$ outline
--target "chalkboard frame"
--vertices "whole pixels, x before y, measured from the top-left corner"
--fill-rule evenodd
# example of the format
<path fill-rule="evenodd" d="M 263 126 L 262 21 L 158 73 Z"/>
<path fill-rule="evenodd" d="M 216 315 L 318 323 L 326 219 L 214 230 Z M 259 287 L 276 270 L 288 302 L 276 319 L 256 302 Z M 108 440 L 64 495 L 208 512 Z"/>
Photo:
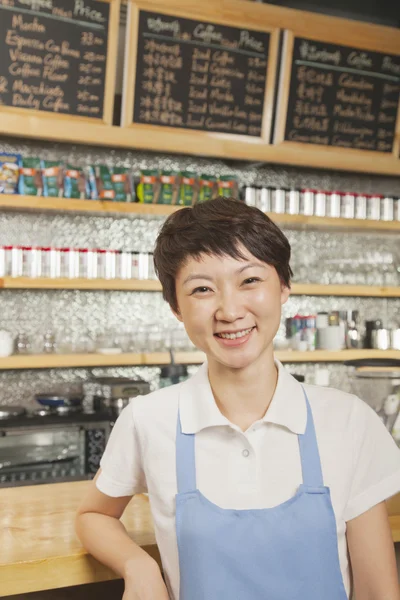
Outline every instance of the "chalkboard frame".
<path fill-rule="evenodd" d="M 289 141 L 285 139 L 285 133 L 289 101 L 294 44 L 296 38 L 304 38 L 316 41 L 354 47 L 356 49 L 386 53 L 399 54 L 399 43 L 390 39 L 382 39 L 381 35 L 373 36 L 367 34 L 350 40 L 337 33 L 328 36 L 314 33 L 311 29 L 290 30 L 286 29 L 284 33 L 278 88 L 276 119 L 273 139 L 273 143 L 292 148 L 302 148 L 310 146 L 325 153 L 334 151 L 344 153 L 355 153 L 373 158 L 391 157 L 398 159 L 400 152 L 400 99 L 398 104 L 392 152 L 386 153 L 375 151 L 346 148 L 341 148 L 337 146 L 327 146 L 316 144 L 311 144 Z M 362 23 L 357 25 L 362 27 Z"/>
<path fill-rule="evenodd" d="M 15 107 L 4 105 L 0 105 L 0 118 L 2 113 L 13 115 L 17 115 L 40 118 L 41 119 L 57 120 L 57 122 L 71 122 L 71 120 L 84 124 L 89 123 L 97 124 L 112 125 L 114 104 L 118 42 L 120 10 L 121 0 L 94 0 L 110 4 L 109 22 L 107 52 L 107 60 L 104 90 L 103 113 L 101 118 L 88 117 L 77 115 L 62 113 L 54 113 L 46 111 Z"/>
<path fill-rule="evenodd" d="M 128 0 L 127 26 L 122 104 L 121 127 L 142 133 L 148 130 L 149 134 L 162 131 L 166 137 L 177 132 L 206 143 L 210 140 L 237 140 L 266 145 L 270 144 L 273 107 L 277 70 L 278 52 L 280 31 L 278 27 L 260 22 L 258 7 L 255 11 L 252 4 L 247 2 L 240 2 L 246 6 L 246 16 L 253 15 L 258 17 L 253 20 L 259 24 L 254 24 L 241 13 L 232 10 L 226 17 L 219 3 L 203 2 L 200 7 L 194 7 L 191 2 L 185 9 L 179 0 L 158 0 L 154 2 L 147 0 Z M 220 25 L 238 27 L 270 33 L 270 38 L 268 54 L 268 62 L 263 111 L 261 136 L 257 137 L 232 133 L 223 133 L 184 128 L 178 128 L 148 124 L 137 123 L 133 121 L 135 96 L 137 54 L 137 48 L 139 37 L 139 14 L 141 10 L 181 18 L 195 19 Z"/>

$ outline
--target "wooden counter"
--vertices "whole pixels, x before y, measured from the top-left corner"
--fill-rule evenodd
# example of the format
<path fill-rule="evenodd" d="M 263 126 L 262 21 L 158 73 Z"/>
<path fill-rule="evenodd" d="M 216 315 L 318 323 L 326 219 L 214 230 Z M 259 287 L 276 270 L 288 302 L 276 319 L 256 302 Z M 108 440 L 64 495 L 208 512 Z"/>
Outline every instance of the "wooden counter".
<path fill-rule="evenodd" d="M 0 597 L 43 590 L 116 579 L 116 574 L 87 554 L 74 533 L 74 520 L 76 510 L 90 482 L 79 482 L 0 489 Z M 135 496 L 124 513 L 122 520 L 133 540 L 159 561 L 159 556 L 156 544 L 147 495 Z"/>
<path fill-rule="evenodd" d="M 43 590 L 116 579 L 116 575 L 92 557 L 83 549 L 74 532 L 74 518 L 76 509 L 90 482 L 79 482 L 0 489 L 0 597 Z M 126 510 L 122 520 L 133 540 L 160 562 L 153 529 L 148 500 L 146 496 L 140 495 L 133 498 Z M 400 541 L 400 494 L 388 501 L 389 512 L 394 541 Z"/>

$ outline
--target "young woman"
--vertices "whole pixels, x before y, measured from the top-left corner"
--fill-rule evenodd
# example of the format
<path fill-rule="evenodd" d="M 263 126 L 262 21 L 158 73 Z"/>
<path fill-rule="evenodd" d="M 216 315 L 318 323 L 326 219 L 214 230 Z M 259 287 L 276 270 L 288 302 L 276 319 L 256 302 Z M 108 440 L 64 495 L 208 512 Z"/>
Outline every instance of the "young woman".
<path fill-rule="evenodd" d="M 347 600 L 354 589 L 357 600 L 400 600 L 393 544 L 384 500 L 400 491 L 400 451 L 374 411 L 359 398 L 337 390 L 299 384 L 273 356 L 273 340 L 280 323 L 282 305 L 290 293 L 290 244 L 277 226 L 259 210 L 234 200 L 220 198 L 176 212 L 165 221 L 157 240 L 154 258 L 164 297 L 195 345 L 205 353 L 208 360 L 189 381 L 136 398 L 123 412 L 114 426 L 100 469 L 77 514 L 77 533 L 87 550 L 125 579 L 124 600 Z M 148 491 L 165 581 L 156 563 L 129 538 L 119 519 L 133 495 Z"/>

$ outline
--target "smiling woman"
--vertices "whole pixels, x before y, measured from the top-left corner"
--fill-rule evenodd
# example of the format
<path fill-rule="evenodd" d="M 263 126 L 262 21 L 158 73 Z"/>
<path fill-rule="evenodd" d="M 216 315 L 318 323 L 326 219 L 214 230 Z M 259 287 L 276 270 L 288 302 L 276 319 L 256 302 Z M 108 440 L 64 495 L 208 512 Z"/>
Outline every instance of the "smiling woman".
<path fill-rule="evenodd" d="M 226 600 L 349 600 L 352 580 L 357 600 L 400 600 L 393 545 L 384 500 L 400 491 L 400 451 L 376 413 L 359 398 L 336 390 L 299 384 L 273 356 L 273 339 L 279 326 L 282 306 L 290 294 L 290 244 L 278 227 L 262 212 L 239 201 L 220 198 L 174 212 L 166 221 L 157 238 L 154 260 L 165 298 L 195 345 L 206 353 L 207 361 L 191 379 L 134 399 L 116 422 L 94 483 L 77 516 L 77 532 L 89 552 L 122 575 L 126 584 L 123 600 Z M 148 492 L 166 583 L 154 562 L 129 538 L 118 519 L 133 494 Z"/>

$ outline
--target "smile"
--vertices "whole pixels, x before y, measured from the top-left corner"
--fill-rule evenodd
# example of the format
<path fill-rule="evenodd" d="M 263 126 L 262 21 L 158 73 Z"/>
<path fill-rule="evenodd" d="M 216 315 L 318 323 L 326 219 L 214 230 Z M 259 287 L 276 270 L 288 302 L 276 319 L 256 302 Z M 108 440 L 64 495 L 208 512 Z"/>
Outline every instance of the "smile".
<path fill-rule="evenodd" d="M 249 334 L 254 328 L 255 327 L 253 327 L 233 333 L 219 333 L 215 334 L 216 336 L 221 338 L 224 339 L 237 339 L 245 336 Z"/>

